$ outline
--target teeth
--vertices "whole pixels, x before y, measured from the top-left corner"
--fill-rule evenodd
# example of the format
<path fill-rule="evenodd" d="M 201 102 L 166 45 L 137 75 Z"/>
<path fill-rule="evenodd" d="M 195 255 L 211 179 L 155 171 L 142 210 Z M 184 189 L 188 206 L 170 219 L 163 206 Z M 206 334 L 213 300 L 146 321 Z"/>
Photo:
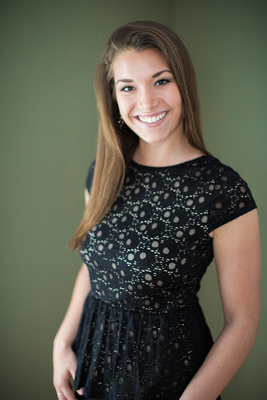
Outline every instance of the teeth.
<path fill-rule="evenodd" d="M 163 113 L 162 113 L 156 116 L 150 117 L 148 117 L 138 116 L 138 118 L 141 122 L 148 123 L 154 123 L 164 118 L 167 113 L 165 112 Z"/>

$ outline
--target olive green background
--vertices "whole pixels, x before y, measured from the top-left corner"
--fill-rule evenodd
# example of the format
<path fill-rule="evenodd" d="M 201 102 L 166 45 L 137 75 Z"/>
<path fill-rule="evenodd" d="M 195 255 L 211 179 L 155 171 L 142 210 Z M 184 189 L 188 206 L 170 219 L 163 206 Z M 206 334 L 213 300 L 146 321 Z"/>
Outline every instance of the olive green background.
<path fill-rule="evenodd" d="M 0 159 L 1 265 L 1 352 L 0 397 L 4 400 L 51 400 L 56 398 L 52 384 L 52 372 L 51 355 L 53 338 L 66 310 L 75 277 L 80 266 L 79 255 L 66 249 L 66 244 L 74 232 L 83 212 L 83 188 L 88 166 L 94 157 L 97 128 L 97 116 L 93 88 L 95 69 L 108 36 L 118 25 L 135 20 L 151 19 L 169 25 L 180 35 L 190 52 L 197 72 L 203 117 L 203 126 L 208 147 L 213 154 L 237 170 L 249 184 L 258 204 L 261 223 L 263 252 L 262 297 L 262 317 L 257 341 L 246 362 L 224 393 L 223 400 L 262 400 L 267 398 L 266 372 L 267 368 L 266 335 L 267 321 L 266 304 L 266 240 L 267 236 L 266 183 L 267 170 L 266 161 L 266 73 L 267 69 L 266 42 L 266 7 L 264 1 L 200 1 L 116 0 L 112 1 L 90 0 L 7 0 L 0 2 L 0 92 L 1 100 L 0 111 L 1 147 Z M 222 328 L 222 315 L 213 263 L 203 281 L 200 297 L 214 337 Z"/>

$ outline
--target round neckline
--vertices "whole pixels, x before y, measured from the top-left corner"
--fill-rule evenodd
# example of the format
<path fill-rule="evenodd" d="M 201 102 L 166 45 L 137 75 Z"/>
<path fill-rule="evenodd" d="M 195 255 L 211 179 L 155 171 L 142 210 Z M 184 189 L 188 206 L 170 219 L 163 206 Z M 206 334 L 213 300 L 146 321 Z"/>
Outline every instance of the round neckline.
<path fill-rule="evenodd" d="M 202 155 L 200 156 L 195 158 L 187 161 L 182 162 L 178 164 L 163 166 L 151 166 L 140 164 L 136 162 L 133 160 L 131 160 L 131 164 L 136 167 L 144 169 L 157 170 L 171 169 L 184 166 L 188 164 L 196 163 L 197 162 L 202 161 L 202 159 L 208 159 L 212 156 L 208 155 Z"/>

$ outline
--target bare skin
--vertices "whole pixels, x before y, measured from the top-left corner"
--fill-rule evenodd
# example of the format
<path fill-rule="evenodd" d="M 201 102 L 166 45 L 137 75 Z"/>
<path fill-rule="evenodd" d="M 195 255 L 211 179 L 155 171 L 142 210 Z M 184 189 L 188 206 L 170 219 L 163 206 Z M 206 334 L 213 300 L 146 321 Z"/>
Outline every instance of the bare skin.
<path fill-rule="evenodd" d="M 53 362 L 54 370 L 53 381 L 59 400 L 74 400 L 75 398 L 72 390 L 70 386 L 70 378 L 74 379 L 77 366 L 77 359 L 72 349 L 72 345 L 76 335 L 85 299 L 90 291 L 90 280 L 87 267 L 83 263 L 79 272 L 75 283 L 71 300 L 67 312 L 54 340 L 53 355 Z M 85 203 L 89 202 L 89 196 L 88 191 L 85 191 Z M 81 395 L 84 393 L 82 388 L 77 392 Z"/>
<path fill-rule="evenodd" d="M 203 364 L 182 395 L 180 400 L 215 400 L 232 379 L 244 361 L 251 349 L 255 341 L 260 317 L 260 281 L 261 259 L 259 228 L 257 211 L 254 210 L 224 225 L 212 232 L 215 259 L 224 316 L 224 327 L 207 356 Z"/>
<path fill-rule="evenodd" d="M 175 80 L 164 58 L 159 51 L 153 49 L 140 52 L 133 50 L 126 51 L 118 56 L 114 61 L 113 66 L 116 96 L 121 115 L 126 124 L 139 136 L 139 143 L 133 156 L 133 160 L 143 165 L 158 166 L 174 165 L 197 157 L 203 154 L 199 150 L 190 146 L 184 132 L 183 125 L 183 108 L 181 96 Z"/>
<path fill-rule="evenodd" d="M 74 379 L 77 365 L 77 359 L 72 349 L 72 345 L 76 335 L 82 311 L 84 301 L 90 290 L 90 285 L 87 267 L 83 264 L 78 274 L 75 284 L 71 301 L 65 317 L 55 338 L 54 343 L 53 356 L 54 374 L 53 381 L 59 400 L 71 400 L 75 399 L 73 392 L 70 386 L 70 378 Z M 82 389 L 77 392 L 82 395 Z"/>

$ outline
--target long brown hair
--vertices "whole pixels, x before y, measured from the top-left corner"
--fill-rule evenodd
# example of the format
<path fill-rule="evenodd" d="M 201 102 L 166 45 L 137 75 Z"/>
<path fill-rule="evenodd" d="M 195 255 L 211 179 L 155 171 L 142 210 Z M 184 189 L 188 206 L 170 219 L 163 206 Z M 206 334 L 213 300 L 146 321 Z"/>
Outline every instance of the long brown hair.
<path fill-rule="evenodd" d="M 154 48 L 159 50 L 165 58 L 169 67 L 175 78 L 182 98 L 184 114 L 184 131 L 190 144 L 204 153 L 208 154 L 204 144 L 201 130 L 200 111 L 195 72 L 189 53 L 180 38 L 169 28 L 159 23 L 150 21 L 139 21 L 124 25 L 115 30 L 110 37 L 97 69 L 95 83 L 96 98 L 100 117 L 98 139 L 94 176 L 90 193 L 90 200 L 86 208 L 81 222 L 74 237 L 69 244 L 72 249 L 76 249 L 80 245 L 82 245 L 89 230 L 103 219 L 114 203 L 121 189 L 125 174 L 126 168 L 132 157 L 138 143 L 138 137 L 125 123 L 122 127 L 118 124 L 119 112 L 114 92 L 113 62 L 116 56 L 130 49 L 138 51 Z"/>

